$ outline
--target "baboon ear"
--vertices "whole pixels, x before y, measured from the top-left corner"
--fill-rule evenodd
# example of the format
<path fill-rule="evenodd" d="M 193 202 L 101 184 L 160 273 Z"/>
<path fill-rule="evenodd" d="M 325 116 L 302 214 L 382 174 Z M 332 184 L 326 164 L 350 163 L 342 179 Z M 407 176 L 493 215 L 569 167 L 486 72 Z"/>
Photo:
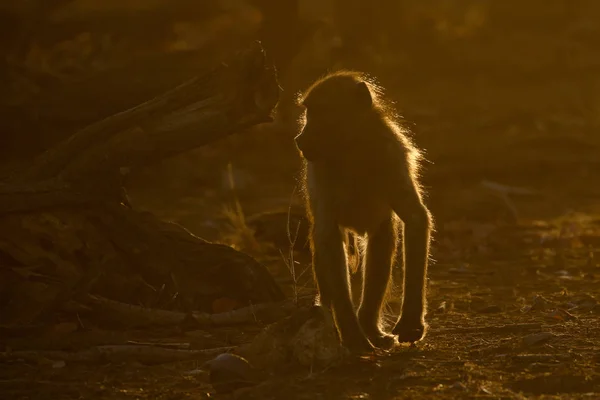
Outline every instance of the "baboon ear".
<path fill-rule="evenodd" d="M 356 83 L 356 94 L 357 98 L 361 105 L 363 105 L 366 107 L 371 107 L 372 105 L 373 100 L 368 86 L 366 82 L 362 81 Z"/>

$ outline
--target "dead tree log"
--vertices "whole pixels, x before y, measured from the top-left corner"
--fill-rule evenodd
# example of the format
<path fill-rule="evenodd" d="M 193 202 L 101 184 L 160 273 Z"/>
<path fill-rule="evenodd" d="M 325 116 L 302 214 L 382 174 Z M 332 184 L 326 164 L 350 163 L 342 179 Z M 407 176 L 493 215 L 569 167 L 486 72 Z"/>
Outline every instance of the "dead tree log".
<path fill-rule="evenodd" d="M 284 295 L 266 269 L 252 258 L 227 246 L 209 243 L 193 235 L 177 225 L 163 222 L 150 215 L 133 211 L 127 201 L 122 184 L 124 171 L 146 165 L 204 145 L 257 124 L 270 121 L 271 112 L 278 99 L 279 90 L 273 69 L 266 64 L 264 52 L 257 43 L 231 60 L 207 69 L 203 74 L 152 100 L 88 126 L 35 160 L 27 170 L 13 174 L 0 185 L 0 268 L 5 283 L 0 288 L 11 301 L 0 306 L 8 322 L 32 323 L 70 299 L 81 298 L 91 290 L 112 299 L 168 309 L 210 311 L 215 300 L 226 298 L 235 306 L 282 300 Z"/>

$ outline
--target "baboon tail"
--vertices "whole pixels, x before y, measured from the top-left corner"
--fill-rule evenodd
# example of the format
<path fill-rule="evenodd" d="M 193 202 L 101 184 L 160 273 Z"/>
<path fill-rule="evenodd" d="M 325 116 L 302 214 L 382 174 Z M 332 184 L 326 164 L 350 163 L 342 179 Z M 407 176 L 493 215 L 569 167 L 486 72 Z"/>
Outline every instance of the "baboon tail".
<path fill-rule="evenodd" d="M 348 231 L 346 235 L 345 242 L 348 255 L 348 263 L 351 273 L 354 274 L 362 267 L 361 246 L 358 235 Z"/>

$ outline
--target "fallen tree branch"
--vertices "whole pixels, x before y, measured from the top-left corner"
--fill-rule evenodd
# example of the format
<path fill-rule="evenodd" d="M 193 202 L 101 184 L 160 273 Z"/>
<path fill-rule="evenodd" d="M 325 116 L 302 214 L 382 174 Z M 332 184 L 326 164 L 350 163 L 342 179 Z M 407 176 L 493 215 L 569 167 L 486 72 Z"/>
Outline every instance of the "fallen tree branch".
<path fill-rule="evenodd" d="M 89 215 L 97 228 L 103 231 L 106 237 L 110 237 L 115 247 L 120 251 L 121 255 L 136 272 L 147 277 L 147 281 L 157 286 L 168 282 L 169 292 L 185 298 L 196 298 L 195 304 L 188 304 L 187 309 L 195 309 L 210 310 L 210 304 L 203 303 L 202 299 L 207 296 L 214 300 L 215 294 L 246 302 L 259 303 L 284 300 L 285 296 L 266 268 L 251 257 L 226 245 L 211 243 L 194 235 L 180 225 L 159 220 L 151 214 L 134 212 L 122 206 L 106 206 L 103 213 L 96 213 Z M 203 268 L 197 268 L 200 261 Z"/>
<path fill-rule="evenodd" d="M 37 361 L 43 358 L 54 360 L 85 363 L 112 362 L 139 362 L 145 364 L 157 364 L 190 360 L 199 359 L 216 355 L 231 351 L 235 347 L 224 347 L 208 349 L 194 350 L 169 349 L 164 347 L 141 345 L 105 345 L 91 348 L 87 350 L 75 352 L 57 351 L 22 351 L 6 352 L 0 353 L 0 360 L 4 362 L 14 360 Z"/>
<path fill-rule="evenodd" d="M 123 176 L 126 169 L 144 166 L 206 144 L 271 119 L 270 115 L 278 99 L 279 91 L 274 69 L 266 63 L 265 55 L 260 45 L 255 44 L 232 60 L 207 69 L 200 75 L 154 99 L 90 125 L 39 157 L 28 170 L 11 175 L 0 187 L 0 247 L 21 269 L 52 271 L 43 275 L 56 280 L 42 286 L 27 282 L 30 291 L 21 296 L 31 310 L 26 319 L 22 319 L 17 306 L 13 307 L 12 315 L 4 316 L 8 322 L 39 322 L 36 318 L 49 318 L 69 300 L 79 300 L 89 293 L 107 295 L 125 303 L 150 305 L 165 309 L 200 310 L 211 313 L 215 300 L 226 298 L 238 306 L 281 301 L 286 297 L 267 269 L 251 257 L 225 245 L 208 243 L 175 224 L 165 223 L 148 214 L 132 211 L 124 193 Z M 191 317 L 201 324 L 243 323 L 258 318 L 254 313 L 269 313 L 272 308 L 259 306 L 253 312 L 237 310 L 226 315 L 195 314 Z M 148 317 L 112 304 L 120 313 L 125 323 L 132 321 L 163 324 L 181 323 L 188 314 L 153 313 Z M 45 294 L 38 299 L 31 293 L 43 290 Z"/>
<path fill-rule="evenodd" d="M 21 183 L 0 184 L 0 215 L 28 211 L 34 211 L 40 209 L 49 209 L 58 206 L 69 207 L 82 205 L 94 202 L 99 202 L 97 198 L 72 190 L 69 185 L 56 179 L 51 179 L 40 182 L 23 184 Z"/>
<path fill-rule="evenodd" d="M 74 181 L 95 175 L 114 174 L 122 167 L 136 167 L 149 164 L 201 146 L 257 124 L 270 121 L 272 110 L 278 100 L 279 90 L 273 68 L 267 66 L 261 45 L 255 44 L 228 63 L 222 63 L 201 76 L 192 79 L 156 98 L 88 126 L 60 144 L 44 153 L 29 170 L 12 178 L 14 182 L 40 181 L 58 176 L 67 181 Z"/>
<path fill-rule="evenodd" d="M 89 296 L 87 302 L 97 312 L 101 313 L 104 317 L 121 323 L 125 322 L 129 327 L 154 326 L 175 326 L 191 320 L 199 326 L 225 326 L 259 322 L 264 323 L 275 321 L 286 315 L 297 306 L 291 301 L 287 301 L 276 303 L 258 304 L 233 310 L 228 312 L 213 314 L 201 312 L 194 312 L 188 313 L 173 311 L 146 308 L 139 306 L 127 304 L 97 296 Z"/>

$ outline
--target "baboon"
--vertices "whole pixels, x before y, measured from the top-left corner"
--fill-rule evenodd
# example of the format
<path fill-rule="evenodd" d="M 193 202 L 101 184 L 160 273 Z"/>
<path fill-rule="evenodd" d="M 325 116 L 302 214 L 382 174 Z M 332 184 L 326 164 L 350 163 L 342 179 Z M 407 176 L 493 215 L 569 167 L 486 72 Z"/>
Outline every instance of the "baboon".
<path fill-rule="evenodd" d="M 420 153 L 405 134 L 388 102 L 384 101 L 381 89 L 362 73 L 351 71 L 339 71 L 318 80 L 299 97 L 299 103 L 304 109 L 301 132 L 295 137 L 295 143 L 304 160 L 303 185 L 310 225 L 310 240 L 313 268 L 321 305 L 330 309 L 333 313 L 342 343 L 351 350 L 359 352 L 391 347 L 397 342 L 414 342 L 423 338 L 427 327 L 424 318 L 426 303 L 426 277 L 428 262 L 432 217 L 422 198 L 422 190 L 418 181 Z M 381 331 L 380 316 L 397 252 L 404 269 L 402 312 L 391 334 Z M 351 300 L 347 255 L 347 231 L 363 237 L 366 242 L 364 258 L 362 295 L 356 311 Z M 396 245 L 403 234 L 403 248 Z"/>

